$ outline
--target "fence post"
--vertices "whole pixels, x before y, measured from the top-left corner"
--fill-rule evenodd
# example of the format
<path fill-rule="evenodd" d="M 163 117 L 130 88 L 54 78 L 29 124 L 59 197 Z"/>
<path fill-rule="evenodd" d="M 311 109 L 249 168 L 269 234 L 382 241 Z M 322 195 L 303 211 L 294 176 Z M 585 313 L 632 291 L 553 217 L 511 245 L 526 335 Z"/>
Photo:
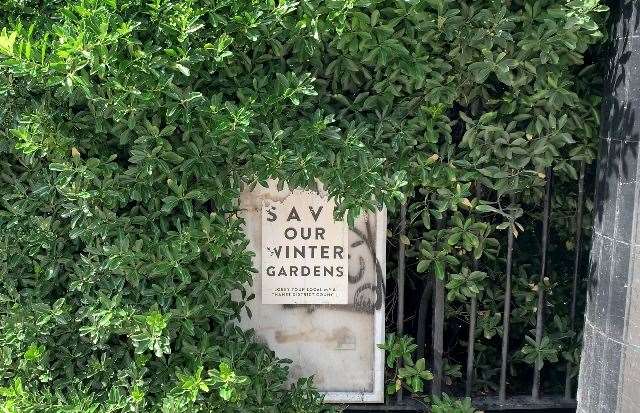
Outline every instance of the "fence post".
<path fill-rule="evenodd" d="M 470 308 L 468 337 L 467 360 L 465 394 L 467 397 L 471 397 L 473 385 L 474 352 L 475 340 L 475 333 L 477 313 L 477 295 L 474 295 L 471 299 Z M 475 194 L 478 201 L 481 197 L 481 186 L 477 181 L 475 184 Z M 479 264 L 477 259 L 474 259 L 473 266 L 474 271 L 478 271 Z"/>
<path fill-rule="evenodd" d="M 442 391 L 443 371 L 443 346 L 444 324 L 444 281 L 439 279 L 436 275 L 434 285 L 433 330 L 433 362 L 434 370 L 433 374 L 432 391 L 432 396 L 440 396 Z"/>
<path fill-rule="evenodd" d="M 475 295 L 471 298 L 470 311 L 470 316 L 468 336 L 467 363 L 466 373 L 465 394 L 467 397 L 471 397 L 473 382 L 474 353 L 475 332 L 477 312 L 477 298 Z M 474 270 L 477 269 L 477 265 L 474 265 Z"/>
<path fill-rule="evenodd" d="M 503 313 L 503 332 L 501 354 L 500 381 L 499 386 L 499 401 L 503 403 L 506 399 L 506 382 L 508 355 L 509 339 L 509 328 L 511 304 L 511 281 L 512 261 L 514 238 L 513 230 L 509 227 L 507 239 L 506 275 L 505 273 L 506 280 Z M 513 221 L 511 218 L 511 223 L 513 226 Z"/>
<path fill-rule="evenodd" d="M 407 206 L 406 201 L 401 204 L 400 212 L 399 233 L 398 266 L 398 270 L 397 287 L 398 291 L 397 312 L 397 324 L 396 328 L 399 339 L 404 334 L 404 306 L 405 262 L 405 245 L 403 240 L 406 236 L 406 212 Z M 401 403 L 403 399 L 403 391 L 401 387 L 397 393 L 397 402 Z M 398 372 L 402 366 L 402 358 L 399 357 L 396 368 Z"/>
<path fill-rule="evenodd" d="M 574 331 L 575 327 L 576 307 L 577 287 L 581 255 L 582 243 L 582 225 L 583 217 L 584 195 L 585 162 L 581 160 L 578 185 L 578 194 L 576 218 L 576 234 L 575 243 L 574 266 L 572 285 L 571 305 L 570 310 L 570 331 Z M 571 399 L 571 361 L 566 363 L 565 390 L 565 399 Z"/>
<path fill-rule="evenodd" d="M 544 329 L 544 278 L 546 277 L 547 255 L 548 243 L 550 211 L 552 177 L 553 172 L 551 167 L 546 167 L 546 179 L 543 211 L 542 234 L 541 257 L 541 264 L 538 288 L 537 313 L 536 316 L 536 334 L 535 338 L 536 346 L 540 346 Z M 532 390 L 532 398 L 537 401 L 540 395 L 540 373 L 542 366 L 542 360 L 536 359 L 534 367 Z"/>

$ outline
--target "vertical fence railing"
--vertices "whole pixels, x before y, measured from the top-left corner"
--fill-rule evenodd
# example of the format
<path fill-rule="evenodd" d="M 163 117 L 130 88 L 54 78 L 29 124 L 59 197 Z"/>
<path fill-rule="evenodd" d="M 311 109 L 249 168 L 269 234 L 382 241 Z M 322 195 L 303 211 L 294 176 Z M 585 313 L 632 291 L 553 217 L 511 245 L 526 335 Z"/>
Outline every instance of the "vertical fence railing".
<path fill-rule="evenodd" d="M 418 311 L 418 322 L 416 338 L 416 343 L 418 347 L 416 351 L 416 359 L 425 358 L 425 353 L 427 330 L 427 322 L 428 312 L 433 295 L 432 290 L 433 281 L 429 278 L 426 281 L 420 300 Z"/>
<path fill-rule="evenodd" d="M 400 209 L 399 235 L 398 262 L 397 287 L 398 291 L 397 312 L 397 324 L 396 328 L 398 337 L 402 336 L 404 332 L 404 313 L 405 267 L 405 242 L 404 240 L 406 236 L 406 220 L 407 206 L 406 202 L 403 202 Z M 397 402 L 401 403 L 403 399 L 403 392 L 401 387 L 397 393 Z M 396 369 L 399 370 L 402 366 L 402 357 L 398 358 Z"/>
<path fill-rule="evenodd" d="M 550 213 L 552 174 L 553 174 L 551 167 L 546 168 L 546 169 L 546 180 L 543 207 L 542 234 L 541 249 L 541 259 L 539 280 L 538 287 L 538 296 L 536 312 L 536 328 L 535 339 L 536 345 L 538 348 L 541 344 L 544 328 L 544 280 L 546 276 L 548 242 Z M 542 366 L 542 360 L 538 357 L 535 362 L 533 375 L 531 395 L 534 400 L 540 399 L 540 377 Z"/>
<path fill-rule="evenodd" d="M 444 359 L 445 282 L 436 277 L 425 285 L 419 300 L 418 331 L 419 359 L 424 353 L 427 320 L 427 308 L 431 307 L 432 314 L 431 327 L 431 343 L 433 375 L 431 386 L 431 395 L 440 396 L 443 390 Z M 512 275 L 515 238 L 513 228 L 515 224 L 514 218 L 509 217 L 510 223 L 507 235 L 503 313 L 502 322 L 502 336 L 497 406 L 510 406 L 511 395 L 507 396 L 507 386 L 509 366 L 509 347 L 512 305 Z M 540 252 L 540 271 L 537 288 L 537 300 L 535 330 L 535 344 L 540 347 L 543 337 L 545 316 L 544 311 L 546 298 L 544 285 L 548 270 L 549 233 L 551 213 L 551 201 L 553 185 L 553 171 L 549 167 L 545 171 L 545 186 L 542 204 L 542 226 Z M 574 331 L 576 323 L 577 289 L 579 281 L 582 246 L 582 225 L 585 201 L 585 174 L 586 164 L 581 161 L 579 174 L 577 205 L 575 222 L 576 227 L 570 314 L 570 331 Z M 397 313 L 396 328 L 399 336 L 404 333 L 405 301 L 407 204 L 403 203 L 400 207 L 397 291 Z M 473 396 L 475 353 L 475 333 L 479 308 L 477 297 L 473 296 L 470 301 L 469 313 L 468 340 L 466 355 L 465 397 Z M 551 396 L 546 399 L 541 399 L 541 360 L 536 360 L 533 372 L 530 403 L 531 408 L 554 406 L 555 401 L 562 400 L 562 396 Z M 566 362 L 564 393 L 565 404 L 556 406 L 561 407 L 571 406 L 573 402 L 572 391 L 571 362 Z M 401 388 L 395 400 L 399 404 L 407 404 Z M 479 270 L 479 262 L 474 260 L 473 271 Z M 480 198 L 480 186 L 476 184 L 476 197 Z M 514 404 L 523 407 L 522 397 Z M 515 201 L 512 195 L 508 200 L 512 205 Z M 396 369 L 403 367 L 399 359 Z"/>
<path fill-rule="evenodd" d="M 433 344 L 433 367 L 434 365 L 432 388 L 432 395 L 438 396 L 442 393 L 443 371 L 443 354 L 444 332 L 444 311 L 445 301 L 444 281 L 436 276 L 434 284 L 433 328 L 432 340 Z"/>
<path fill-rule="evenodd" d="M 499 398 L 500 402 L 504 402 L 506 399 L 506 387 L 507 367 L 508 359 L 510 319 L 511 305 L 511 283 L 512 261 L 514 242 L 514 235 L 511 226 L 513 225 L 513 221 L 511 218 L 511 223 L 507 236 L 507 251 L 505 277 L 505 287 L 503 313 L 503 321 L 501 355 L 500 377 L 499 388 Z"/>
<path fill-rule="evenodd" d="M 583 160 L 580 164 L 580 168 L 578 184 L 578 193 L 576 217 L 576 230 L 575 245 L 574 262 L 572 286 L 570 314 L 570 331 L 574 332 L 575 326 L 577 292 L 577 288 L 581 256 L 582 242 L 582 224 L 583 218 L 584 196 L 585 164 Z M 572 394 L 571 377 L 571 362 L 566 362 L 565 389 L 565 399 L 571 399 Z"/>
<path fill-rule="evenodd" d="M 475 333 L 477 314 L 477 295 L 474 294 L 471 299 L 469 315 L 469 322 L 467 352 L 466 380 L 465 385 L 465 397 L 471 397 L 473 388 L 473 381 L 475 352 Z M 477 181 L 474 186 L 476 199 L 481 199 L 481 189 L 480 185 Z M 473 270 L 478 271 L 478 260 L 474 258 L 473 265 Z"/>
<path fill-rule="evenodd" d="M 470 309 L 468 337 L 467 360 L 466 372 L 465 395 L 467 397 L 471 397 L 473 385 L 474 357 L 475 338 L 475 334 L 477 311 L 477 298 L 475 295 L 471 298 Z M 477 260 L 474 264 L 474 272 L 477 268 Z"/>

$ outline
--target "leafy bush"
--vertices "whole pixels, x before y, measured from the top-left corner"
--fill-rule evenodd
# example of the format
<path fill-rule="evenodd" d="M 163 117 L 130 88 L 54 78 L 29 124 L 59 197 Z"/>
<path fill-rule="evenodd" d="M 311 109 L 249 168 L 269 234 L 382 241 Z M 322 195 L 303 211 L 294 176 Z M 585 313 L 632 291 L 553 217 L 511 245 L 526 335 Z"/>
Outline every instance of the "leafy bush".
<path fill-rule="evenodd" d="M 601 38 L 597 20 L 605 9 L 596 0 L 475 1 L 468 4 L 450 0 L 304 0 L 299 3 L 269 0 L 106 0 L 7 0 L 0 5 L 0 373 L 1 397 L 4 411 L 243 411 L 314 412 L 324 407 L 307 379 L 287 391 L 285 363 L 232 324 L 244 305 L 231 299 L 230 290 L 241 290 L 243 299 L 251 299 L 245 289 L 253 270 L 237 213 L 239 191 L 273 177 L 294 186 L 314 186 L 314 177 L 323 181 L 350 222 L 363 210 L 386 205 L 393 215 L 399 203 L 409 199 L 411 272 L 420 281 L 419 271 L 448 280 L 449 318 L 464 317 L 467 299 L 481 293 L 479 329 L 488 339 L 499 333 L 503 233 L 498 230 L 531 232 L 538 219 L 534 209 L 522 210 L 538 202 L 548 167 L 554 169 L 560 183 L 576 179 L 576 164 L 593 160 L 598 102 L 595 71 L 583 58 L 586 48 Z M 519 271 L 528 271 L 516 283 L 516 318 L 527 331 L 534 311 L 530 283 L 535 277 L 524 263 Z M 554 198 L 554 208 L 573 209 L 568 190 Z M 493 362 L 492 347 L 478 343 L 479 363 Z M 481 260 L 481 270 L 471 271 L 473 258 Z M 562 243 L 571 238 L 572 227 L 565 227 Z"/>
<path fill-rule="evenodd" d="M 443 394 L 442 397 L 435 397 L 431 406 L 431 413 L 474 413 L 479 412 L 474 409 L 469 398 L 465 398 L 464 400 L 459 400 L 453 399 L 446 394 Z"/>
<path fill-rule="evenodd" d="M 405 336 L 396 337 L 394 333 L 388 335 L 384 344 L 378 344 L 378 347 L 384 350 L 386 355 L 386 366 L 393 369 L 401 359 L 403 366 L 398 369 L 396 377 L 387 384 L 386 389 L 386 394 L 394 394 L 403 388 L 407 389 L 414 394 L 419 394 L 423 392 L 425 382 L 431 380 L 433 377 L 432 373 L 426 369 L 426 363 L 425 358 L 421 358 L 414 362 L 413 354 L 418 346 L 414 342 L 413 337 Z"/>

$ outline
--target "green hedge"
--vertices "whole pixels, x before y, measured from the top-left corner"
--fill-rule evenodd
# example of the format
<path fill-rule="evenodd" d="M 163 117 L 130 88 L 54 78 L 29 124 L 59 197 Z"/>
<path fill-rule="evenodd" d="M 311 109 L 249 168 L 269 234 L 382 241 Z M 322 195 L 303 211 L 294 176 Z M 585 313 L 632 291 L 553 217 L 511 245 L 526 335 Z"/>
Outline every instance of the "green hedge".
<path fill-rule="evenodd" d="M 232 323 L 244 306 L 231 300 L 230 290 L 243 290 L 252 274 L 251 259 L 236 211 L 239 191 L 273 177 L 295 186 L 311 186 L 315 177 L 323 181 L 350 221 L 363 210 L 386 205 L 393 214 L 400 202 L 410 199 L 412 249 L 418 271 L 455 281 L 450 294 L 463 308 L 471 290 L 462 275 L 474 257 L 496 261 L 497 245 L 488 234 L 522 214 L 521 204 L 539 199 L 546 166 L 554 168 L 559 177 L 575 178 L 577 163 L 594 159 L 598 101 L 594 68 L 584 64 L 584 51 L 602 37 L 597 21 L 606 9 L 595 0 L 475 1 L 467 4 L 448 0 L 302 0 L 298 2 L 270 0 L 5 0 L 0 7 L 0 385 L 1 412 L 241 411 L 246 412 L 310 412 L 323 410 L 321 399 L 306 379 L 288 391 L 286 364 Z M 474 187 L 482 187 L 482 201 L 471 195 Z"/>

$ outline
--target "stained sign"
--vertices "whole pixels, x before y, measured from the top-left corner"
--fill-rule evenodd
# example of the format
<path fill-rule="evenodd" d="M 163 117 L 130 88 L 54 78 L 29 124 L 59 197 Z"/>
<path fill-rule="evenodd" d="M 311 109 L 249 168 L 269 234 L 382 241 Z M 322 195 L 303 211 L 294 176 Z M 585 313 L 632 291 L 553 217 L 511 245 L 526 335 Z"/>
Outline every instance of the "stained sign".
<path fill-rule="evenodd" d="M 263 304 L 348 304 L 348 228 L 345 221 L 334 220 L 334 203 L 312 191 L 295 190 L 292 194 L 282 201 L 263 200 L 262 209 L 262 261 L 261 272 Z"/>
<path fill-rule="evenodd" d="M 239 323 L 242 328 L 254 330 L 258 340 L 269 346 L 278 357 L 291 360 L 289 367 L 289 383 L 295 383 L 299 378 L 313 376 L 314 385 L 325 395 L 325 403 L 380 403 L 384 401 L 384 352 L 377 346 L 385 340 L 385 254 L 387 223 L 385 210 L 367 212 L 356 218 L 348 230 L 348 247 L 341 242 L 338 234 L 346 230 L 346 224 L 332 221 L 333 207 L 319 182 L 319 193 L 304 193 L 284 187 L 279 187 L 275 181 L 270 181 L 266 187 L 258 185 L 241 193 L 239 208 L 248 242 L 247 249 L 253 253 L 253 265 L 257 270 L 243 295 L 255 294 L 256 299 L 248 301 Z M 344 282 L 347 287 L 346 304 L 324 305 L 311 304 L 289 305 L 313 301 L 307 297 L 279 297 L 281 305 L 265 304 L 274 300 L 273 291 L 277 288 L 289 288 L 308 279 L 306 289 L 314 279 L 318 280 L 319 288 L 331 288 L 340 293 L 340 286 L 329 287 L 331 283 Z M 291 258 L 291 245 L 344 246 L 345 253 L 342 257 L 348 259 L 346 270 L 340 278 L 336 269 L 325 271 L 324 267 L 345 265 L 340 260 L 340 249 L 324 249 L 316 247 L 305 251 L 305 258 L 301 259 L 299 250 L 295 259 Z M 297 244 L 286 238 L 284 231 L 289 227 L 296 228 L 305 227 L 304 233 L 296 230 Z M 238 290 L 234 295 L 236 300 L 242 300 L 242 293 Z M 283 271 L 280 277 L 268 275 L 267 271 L 273 274 Z M 290 248 L 288 261 L 285 254 L 287 244 Z M 277 256 L 272 248 L 282 246 Z M 293 230 L 288 230 L 287 236 L 293 238 Z M 291 261 L 296 269 L 291 272 Z M 275 286 L 278 279 L 285 281 Z M 335 254 L 326 258 L 329 251 Z"/>

